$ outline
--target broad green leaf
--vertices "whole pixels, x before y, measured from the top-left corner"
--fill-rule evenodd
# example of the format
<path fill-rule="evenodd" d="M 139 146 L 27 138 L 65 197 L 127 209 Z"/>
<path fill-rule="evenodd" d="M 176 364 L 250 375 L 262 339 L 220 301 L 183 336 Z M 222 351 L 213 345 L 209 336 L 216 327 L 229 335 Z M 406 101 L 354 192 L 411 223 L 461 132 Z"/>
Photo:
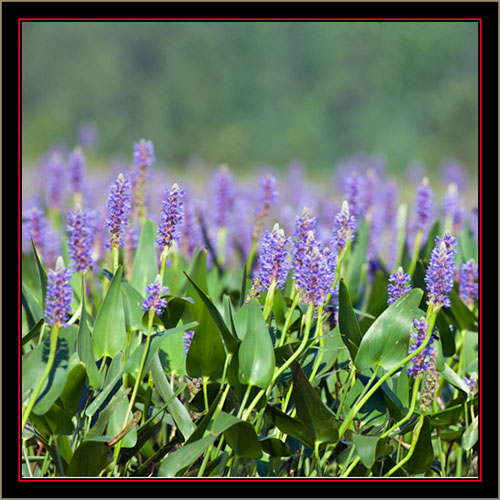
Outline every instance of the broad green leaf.
<path fill-rule="evenodd" d="M 184 310 L 187 304 L 194 304 L 194 300 L 190 297 L 179 297 L 175 296 L 167 295 L 167 306 L 163 313 L 160 317 L 161 321 L 166 329 L 173 328 L 178 325 L 179 321 L 183 315 Z"/>
<path fill-rule="evenodd" d="M 75 476 L 96 477 L 108 463 L 108 448 L 105 442 L 91 441 L 83 441 L 75 451 L 66 471 L 66 476 Z"/>
<path fill-rule="evenodd" d="M 233 353 L 237 342 L 226 325 L 222 316 L 212 301 L 196 283 L 191 278 L 187 273 L 184 273 L 196 292 L 203 301 L 220 332 L 225 346 L 228 353 Z"/>
<path fill-rule="evenodd" d="M 353 243 L 351 254 L 349 258 L 347 270 L 345 279 L 349 290 L 353 297 L 353 300 L 357 300 L 359 288 L 361 280 L 362 270 L 366 263 L 366 254 L 369 242 L 370 226 L 371 225 L 369 220 L 365 218 L 362 222 L 356 233 L 355 239 Z"/>
<path fill-rule="evenodd" d="M 360 409 L 356 415 L 356 419 L 362 421 L 366 425 L 383 425 L 387 418 L 388 408 L 385 400 L 384 393 L 380 387 L 365 403 Z M 350 411 L 359 400 L 359 398 L 369 380 L 368 375 L 360 375 L 352 387 L 347 394 L 345 401 L 344 411 L 347 415 Z"/>
<path fill-rule="evenodd" d="M 275 364 L 275 358 L 273 346 L 267 325 L 263 317 L 261 307 L 258 301 L 254 298 L 249 302 L 249 307 L 247 325 L 245 336 L 242 341 L 238 352 L 239 368 L 239 379 L 242 384 L 248 384 L 260 387 L 265 388 L 270 384 L 274 372 Z"/>
<path fill-rule="evenodd" d="M 336 418 L 334 414 L 325 404 L 319 395 L 309 382 L 303 370 L 296 360 L 292 364 L 292 375 L 293 383 L 292 398 L 295 403 L 297 412 L 297 416 L 308 430 L 316 442 L 323 443 L 337 443 L 339 436 L 338 427 Z"/>
<path fill-rule="evenodd" d="M 450 301 L 451 306 L 450 309 L 459 326 L 463 330 L 468 330 L 477 329 L 477 319 L 473 312 L 467 307 L 459 297 L 455 289 L 448 294 Z"/>
<path fill-rule="evenodd" d="M 152 335 L 150 341 L 149 349 L 145 361 L 143 371 L 143 376 L 148 373 L 150 363 L 154 355 L 162 344 L 168 337 L 194 328 L 198 324 L 195 322 L 185 325 L 181 325 Z M 138 373 L 141 361 L 144 353 L 146 338 L 144 338 L 142 343 L 134 351 L 129 357 L 124 366 L 124 372 L 132 375 L 135 377 Z"/>
<path fill-rule="evenodd" d="M 182 469 L 190 465 L 204 453 L 215 440 L 217 436 L 210 434 L 200 439 L 185 445 L 166 457 L 161 464 L 158 474 L 159 477 L 174 477 Z"/>
<path fill-rule="evenodd" d="M 387 302 L 388 296 L 388 278 L 385 272 L 381 270 L 377 270 L 374 275 L 371 287 L 371 290 L 366 311 L 368 313 L 359 323 L 359 327 L 362 335 L 366 332 L 373 322 L 388 306 Z"/>
<path fill-rule="evenodd" d="M 55 402 L 47 412 L 42 415 L 38 415 L 32 412 L 30 416 L 30 419 L 34 426 L 41 432 L 47 435 L 59 436 L 62 435 L 69 435 L 74 433 L 75 429 L 72 419 L 72 414 L 69 413 Z"/>
<path fill-rule="evenodd" d="M 130 283 L 140 294 L 144 293 L 147 286 L 154 282 L 155 278 L 159 274 L 158 269 L 155 245 L 156 237 L 152 221 L 148 219 L 144 223 L 141 232 L 137 249 L 135 253 Z"/>
<path fill-rule="evenodd" d="M 39 415 L 46 413 L 62 393 L 67 379 L 70 354 L 74 345 L 75 332 L 73 328 L 70 329 L 60 328 L 56 348 L 56 355 L 50 373 L 43 385 L 37 399 L 33 412 Z M 22 359 L 22 391 L 23 401 L 27 399 L 38 384 L 47 366 L 50 349 L 50 339 L 48 334 L 45 341 L 38 346 Z"/>
<path fill-rule="evenodd" d="M 413 455 L 411 457 L 403 466 L 408 474 L 413 475 L 426 472 L 432 464 L 433 456 L 433 448 L 431 438 L 430 416 L 425 416 L 423 422 Z"/>
<path fill-rule="evenodd" d="M 196 428 L 186 441 L 186 445 L 190 443 L 194 442 L 202 438 L 208 426 L 212 420 L 213 415 L 222 396 L 222 391 L 218 391 L 216 396 L 211 403 L 207 413 L 203 417 L 196 427 Z"/>
<path fill-rule="evenodd" d="M 98 312 L 94 325 L 92 338 L 94 358 L 96 360 L 104 356 L 113 358 L 119 350 L 125 351 L 127 340 L 127 335 L 121 288 L 121 282 L 123 271 L 123 267 L 119 266 L 114 276 L 101 306 Z"/>
<path fill-rule="evenodd" d="M 370 436 L 357 434 L 353 434 L 352 438 L 354 443 L 355 448 L 362 462 L 367 468 L 371 468 L 375 462 L 377 445 L 379 438 L 378 436 Z"/>
<path fill-rule="evenodd" d="M 273 457 L 286 457 L 291 455 L 291 451 L 287 444 L 280 440 L 276 438 L 271 437 L 267 437 L 260 440 L 261 445 L 263 450 L 268 454 Z"/>
<path fill-rule="evenodd" d="M 125 420 L 129 404 L 128 398 L 125 397 L 119 401 L 114 411 L 110 416 L 110 417 L 106 433 L 113 438 L 121 432 L 125 424 L 129 424 L 133 417 L 133 413 L 130 414 L 126 423 Z M 122 446 L 126 448 L 132 447 L 136 444 L 137 438 L 137 428 L 133 425 L 124 436 L 122 440 Z M 123 387 L 120 387 L 119 392 L 123 392 L 124 391 Z"/>
<path fill-rule="evenodd" d="M 338 321 L 342 340 L 348 349 L 353 360 L 355 359 L 362 339 L 362 334 L 353 309 L 351 299 L 346 285 L 343 279 L 341 279 L 339 285 L 339 304 Z"/>
<path fill-rule="evenodd" d="M 134 331 L 143 329 L 142 320 L 144 312 L 142 309 L 143 296 L 133 286 L 123 280 L 121 285 L 123 305 L 124 309 L 126 329 Z"/>
<path fill-rule="evenodd" d="M 23 304 L 25 307 L 26 312 L 30 314 L 33 323 L 29 322 L 30 328 L 32 328 L 35 324 L 37 322 L 44 317 L 44 304 L 41 303 L 41 299 L 37 295 L 36 296 L 24 281 L 22 281 L 22 294 L 24 299 Z"/>
<path fill-rule="evenodd" d="M 436 325 L 438 329 L 439 333 L 439 338 L 442 346 L 443 356 L 446 357 L 454 356 L 456 349 L 454 335 L 450 327 L 451 321 L 442 309 L 438 313 L 436 320 Z"/>
<path fill-rule="evenodd" d="M 367 331 L 360 344 L 358 353 L 354 361 L 357 368 L 361 370 L 379 365 L 387 370 L 401 362 L 408 354 L 410 333 L 413 319 L 417 316 L 418 308 L 423 291 L 419 289 L 413 289 L 396 301 L 379 316 Z"/>
<path fill-rule="evenodd" d="M 96 390 L 100 389 L 102 387 L 103 377 L 103 373 L 99 371 L 95 362 L 94 357 L 91 334 L 89 328 L 86 308 L 85 303 L 86 297 L 84 280 L 82 275 L 82 311 L 81 311 L 79 328 L 77 340 L 77 350 L 80 360 L 84 363 L 89 380 L 90 386 Z"/>
<path fill-rule="evenodd" d="M 291 417 L 277 408 L 268 404 L 265 411 L 274 425 L 284 433 L 292 437 L 301 441 L 307 448 L 314 449 L 314 437 L 303 423 L 296 419 Z"/>
<path fill-rule="evenodd" d="M 462 437 L 462 448 L 466 451 L 471 450 L 478 440 L 478 415 L 476 415 L 473 421 L 465 431 Z"/>
<path fill-rule="evenodd" d="M 122 372 L 115 374 L 112 378 L 107 378 L 105 385 L 103 389 L 86 409 L 85 413 L 88 417 L 92 417 L 99 408 L 104 402 L 111 393 L 115 387 L 122 377 Z"/>
<path fill-rule="evenodd" d="M 444 369 L 441 373 L 444 379 L 456 388 L 461 390 L 467 394 L 469 393 L 469 389 L 467 385 L 464 381 L 449 365 L 445 364 Z"/>
<path fill-rule="evenodd" d="M 216 435 L 223 433 L 226 440 L 237 456 L 243 456 L 248 458 L 259 459 L 262 455 L 262 448 L 254 428 L 250 423 L 225 412 L 221 411 L 212 426 L 210 432 Z"/>
<path fill-rule="evenodd" d="M 195 426 L 192 421 L 188 411 L 176 397 L 174 397 L 174 392 L 165 376 L 164 370 L 161 364 L 158 354 L 155 354 L 151 363 L 150 369 L 157 389 L 164 401 L 168 403 L 167 407 L 170 414 L 176 425 L 185 439 L 188 439 L 191 434 L 195 430 Z"/>
<path fill-rule="evenodd" d="M 69 371 L 63 391 L 60 397 L 64 408 L 70 416 L 76 413 L 79 406 L 82 393 L 85 384 L 86 376 L 86 371 L 85 366 L 81 363 L 79 363 Z"/>

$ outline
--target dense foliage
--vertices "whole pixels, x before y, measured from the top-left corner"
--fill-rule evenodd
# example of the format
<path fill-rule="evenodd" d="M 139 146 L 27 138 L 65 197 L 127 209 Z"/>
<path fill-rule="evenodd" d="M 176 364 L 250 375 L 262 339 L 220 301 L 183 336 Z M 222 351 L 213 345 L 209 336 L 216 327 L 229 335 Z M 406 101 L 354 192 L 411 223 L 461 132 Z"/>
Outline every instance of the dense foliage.
<path fill-rule="evenodd" d="M 251 181 L 240 182 L 226 164 L 213 171 L 195 170 L 171 183 L 168 172 L 155 170 L 155 153 L 151 140 L 135 142 L 131 167 L 92 175 L 86 169 L 85 149 L 76 148 L 69 156 L 53 150 L 41 159 L 38 171 L 24 174 L 22 280 L 22 471 L 24 477 L 79 476 L 166 476 L 323 477 L 385 476 L 472 477 L 478 474 L 478 357 L 477 206 L 471 205 L 466 173 L 455 163 L 442 172 L 446 187 L 433 186 L 426 177 L 413 183 L 406 200 L 378 160 L 360 155 L 336 170 L 334 186 L 309 184 L 300 165 L 292 165 L 284 179 L 264 171 Z"/>

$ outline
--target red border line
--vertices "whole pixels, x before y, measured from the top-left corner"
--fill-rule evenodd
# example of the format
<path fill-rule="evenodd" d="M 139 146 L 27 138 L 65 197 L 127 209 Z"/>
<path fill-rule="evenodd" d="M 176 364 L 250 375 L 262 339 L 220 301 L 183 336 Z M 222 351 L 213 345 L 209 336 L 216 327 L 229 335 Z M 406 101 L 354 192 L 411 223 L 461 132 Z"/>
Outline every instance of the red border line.
<path fill-rule="evenodd" d="M 21 213 L 21 22 L 26 21 L 360 21 L 474 21 L 479 23 L 479 197 L 479 207 L 482 208 L 482 18 L 18 18 L 18 222 L 20 231 Z M 445 482 L 482 482 L 482 461 L 480 456 L 478 478 L 465 479 L 461 478 L 436 478 L 422 479 L 418 478 L 398 479 L 389 479 L 375 478 L 371 479 L 337 478 L 289 478 L 285 479 L 273 478 L 244 478 L 240 479 L 228 478 L 195 478 L 190 479 L 176 478 L 146 478 L 142 479 L 116 478 L 84 479 L 22 478 L 21 471 L 21 430 L 19 442 L 18 481 L 26 483 L 37 482 L 111 482 L 115 481 L 126 482 L 193 482 L 193 479 L 199 482 L 332 482 L 340 481 L 347 482 Z M 481 387 L 482 375 L 482 306 L 479 300 L 479 384 Z M 18 395 L 21 395 L 21 339 L 19 335 L 18 346 Z M 481 455 L 482 449 L 482 398 L 479 397 L 479 449 Z M 21 281 L 21 242 L 19 237 L 18 246 L 18 281 L 20 287 Z M 479 225 L 479 257 L 481 257 L 482 241 L 482 221 L 478 213 Z M 479 258 L 479 277 L 480 297 L 482 294 L 482 273 L 481 258 Z M 21 401 L 19 396 L 18 417 L 21 422 Z M 18 296 L 18 307 L 21 312 L 21 292 Z"/>
<path fill-rule="evenodd" d="M 19 18 L 20 21 L 361 21 L 448 21 L 481 21 L 483 18 Z"/>

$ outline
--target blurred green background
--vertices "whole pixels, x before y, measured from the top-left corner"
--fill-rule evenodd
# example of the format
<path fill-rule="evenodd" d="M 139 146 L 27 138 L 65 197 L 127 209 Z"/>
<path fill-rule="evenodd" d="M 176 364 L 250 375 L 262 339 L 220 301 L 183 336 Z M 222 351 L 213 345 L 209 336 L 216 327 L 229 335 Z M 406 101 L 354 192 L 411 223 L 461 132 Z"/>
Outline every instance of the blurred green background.
<path fill-rule="evenodd" d="M 209 164 L 227 163 L 236 171 L 259 165 L 286 166 L 293 159 L 301 159 L 309 168 L 330 169 L 338 162 L 357 153 L 385 155 L 390 172 L 406 167 L 411 161 L 421 161 L 433 170 L 445 157 L 454 157 L 473 173 L 477 168 L 478 142 L 478 24 L 470 22 L 22 22 L 22 144 L 24 161 L 35 161 L 56 142 L 65 142 L 70 149 L 76 144 L 78 127 L 84 122 L 94 122 L 98 131 L 97 153 L 103 160 L 117 154 L 131 162 L 133 142 L 142 137 L 153 140 L 158 162 L 181 167 L 192 153 L 199 155 Z"/>

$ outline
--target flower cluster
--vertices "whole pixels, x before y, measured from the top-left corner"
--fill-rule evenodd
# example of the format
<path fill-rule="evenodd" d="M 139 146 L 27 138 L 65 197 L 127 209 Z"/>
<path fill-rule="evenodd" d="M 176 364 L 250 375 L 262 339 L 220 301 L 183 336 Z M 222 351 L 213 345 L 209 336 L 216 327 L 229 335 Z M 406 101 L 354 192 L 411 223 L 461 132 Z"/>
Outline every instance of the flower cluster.
<path fill-rule="evenodd" d="M 349 213 L 349 206 L 347 201 L 344 201 L 340 212 L 335 216 L 335 223 L 332 241 L 332 248 L 339 251 L 345 246 L 348 240 L 353 241 L 355 229 L 355 217 Z"/>
<path fill-rule="evenodd" d="M 110 250 L 113 248 L 118 248 L 123 246 L 123 237 L 124 231 L 129 222 L 128 217 L 131 207 L 130 182 L 120 173 L 117 179 L 111 186 L 107 205 L 108 213 L 108 217 L 105 222 L 106 226 L 109 228 L 110 240 L 105 246 Z"/>
<path fill-rule="evenodd" d="M 91 234 L 88 219 L 88 213 L 82 210 L 80 205 L 78 204 L 73 212 L 68 212 L 67 223 L 67 231 L 69 235 L 68 240 L 68 252 L 73 268 L 77 271 L 84 271 L 92 266 L 92 245 Z"/>
<path fill-rule="evenodd" d="M 388 293 L 388 299 L 387 303 L 390 305 L 410 291 L 411 288 L 410 283 L 411 278 L 408 273 L 404 273 L 402 268 L 400 266 L 396 273 L 391 274 L 389 278 Z"/>
<path fill-rule="evenodd" d="M 147 167 L 152 165 L 155 161 L 155 156 L 153 144 L 151 140 L 140 139 L 139 142 L 134 142 L 133 147 L 133 161 L 135 166 L 142 167 Z"/>
<path fill-rule="evenodd" d="M 194 335 L 194 330 L 188 330 L 183 334 L 183 338 L 184 354 L 187 355 L 188 351 L 193 339 Z"/>
<path fill-rule="evenodd" d="M 227 227 L 233 203 L 234 196 L 233 191 L 233 177 L 226 164 L 220 166 L 214 177 L 214 220 L 216 227 Z"/>
<path fill-rule="evenodd" d="M 55 326 L 68 328 L 69 326 L 66 322 L 71 311 L 71 304 L 73 292 L 69 282 L 72 277 L 72 273 L 64 267 L 63 258 L 59 257 L 56 262 L 55 270 L 50 269 L 48 272 L 48 280 L 44 315 L 46 324 Z"/>
<path fill-rule="evenodd" d="M 429 370 L 431 356 L 435 350 L 434 346 L 432 344 L 433 340 L 437 339 L 437 337 L 433 331 L 428 344 L 421 352 L 411 359 L 410 366 L 407 373 L 414 378 Z M 425 339 L 428 327 L 428 324 L 423 316 L 420 320 L 414 319 L 413 324 L 416 329 L 416 332 L 412 329 L 410 336 L 413 341 L 409 349 L 409 354 L 415 352 L 422 344 Z"/>
<path fill-rule="evenodd" d="M 428 177 L 424 177 L 417 188 L 415 202 L 415 207 L 416 219 L 414 225 L 414 230 L 420 230 L 425 233 L 429 230 L 434 218 L 434 214 L 433 191 L 429 185 Z"/>
<path fill-rule="evenodd" d="M 435 308 L 443 306 L 450 307 L 450 301 L 447 294 L 452 290 L 455 271 L 454 257 L 457 251 L 456 246 L 456 239 L 448 233 L 445 233 L 444 238 L 436 237 L 435 242 L 435 248 L 432 250 L 430 262 L 426 272 L 425 278 L 428 294 L 428 305 L 432 303 Z"/>
<path fill-rule="evenodd" d="M 70 181 L 71 189 L 73 193 L 82 193 L 84 172 L 85 170 L 86 159 L 81 148 L 77 147 L 70 153 L 68 162 L 69 164 L 70 177 Z"/>
<path fill-rule="evenodd" d="M 426 375 L 422 391 L 420 402 L 420 410 L 423 412 L 427 412 L 431 410 L 431 407 L 434 400 L 436 391 L 438 386 L 439 377 L 439 373 L 436 368 L 436 362 L 437 352 L 434 348 L 429 356 L 428 367 L 426 371 Z"/>
<path fill-rule="evenodd" d="M 167 299 L 159 295 L 168 293 L 168 287 L 161 287 L 161 277 L 158 275 L 153 283 L 146 287 L 146 292 L 149 296 L 143 300 L 142 309 L 144 311 L 149 311 L 152 307 L 157 315 L 161 315 L 167 306 Z"/>
<path fill-rule="evenodd" d="M 282 289 L 289 272 L 290 265 L 288 261 L 288 252 L 287 247 L 290 243 L 290 238 L 285 238 L 283 229 L 280 229 L 278 224 L 276 224 L 271 232 L 267 231 L 263 239 L 262 245 L 258 261 L 259 267 L 256 279 L 259 291 L 268 290 L 272 283 L 275 282 L 277 287 Z"/>
<path fill-rule="evenodd" d="M 466 305 L 470 308 L 474 303 L 474 302 L 478 297 L 478 285 L 477 281 L 478 277 L 478 267 L 474 260 L 472 258 L 465 263 L 463 263 L 460 268 L 459 287 L 459 296 Z"/>
<path fill-rule="evenodd" d="M 158 247 L 162 249 L 169 247 L 172 243 L 172 241 L 179 241 L 180 237 L 179 226 L 182 223 L 184 215 L 184 210 L 182 198 L 186 192 L 182 189 L 181 190 L 175 182 L 170 190 L 165 188 L 162 204 L 161 222 L 156 233 L 158 234 L 156 242 Z"/>

